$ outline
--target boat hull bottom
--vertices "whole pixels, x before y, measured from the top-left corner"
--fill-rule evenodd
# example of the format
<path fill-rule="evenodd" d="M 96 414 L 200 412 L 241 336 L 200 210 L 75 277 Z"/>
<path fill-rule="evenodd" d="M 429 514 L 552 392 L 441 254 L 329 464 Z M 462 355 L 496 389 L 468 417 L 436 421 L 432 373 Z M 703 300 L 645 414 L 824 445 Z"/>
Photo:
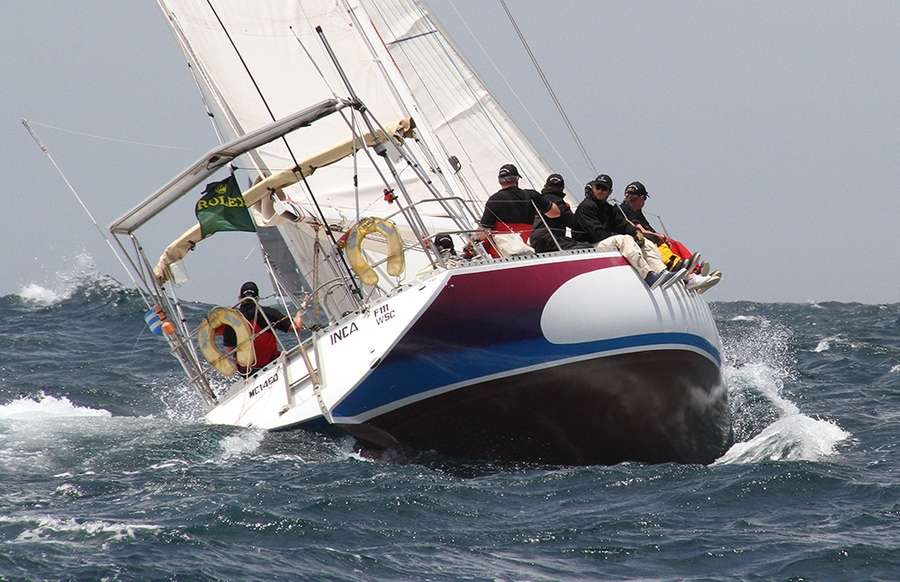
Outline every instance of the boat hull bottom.
<path fill-rule="evenodd" d="M 565 364 L 468 386 L 413 403 L 358 424 L 336 425 L 368 446 L 387 448 L 397 445 L 466 459 L 541 463 L 557 465 L 609 465 L 627 461 L 654 463 L 711 463 L 728 449 L 731 439 L 731 419 L 719 368 L 707 358 L 691 351 L 662 350 L 613 356 Z"/>

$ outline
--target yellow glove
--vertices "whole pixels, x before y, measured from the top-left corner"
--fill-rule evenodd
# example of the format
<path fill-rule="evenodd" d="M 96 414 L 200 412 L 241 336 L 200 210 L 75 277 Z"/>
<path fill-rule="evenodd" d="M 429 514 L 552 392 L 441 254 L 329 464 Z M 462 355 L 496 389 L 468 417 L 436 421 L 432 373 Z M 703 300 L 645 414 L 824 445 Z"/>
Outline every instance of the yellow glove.
<path fill-rule="evenodd" d="M 637 242 L 639 246 L 643 246 L 645 239 L 644 235 L 643 234 L 640 230 L 637 230 L 634 235 L 634 237 Z"/>

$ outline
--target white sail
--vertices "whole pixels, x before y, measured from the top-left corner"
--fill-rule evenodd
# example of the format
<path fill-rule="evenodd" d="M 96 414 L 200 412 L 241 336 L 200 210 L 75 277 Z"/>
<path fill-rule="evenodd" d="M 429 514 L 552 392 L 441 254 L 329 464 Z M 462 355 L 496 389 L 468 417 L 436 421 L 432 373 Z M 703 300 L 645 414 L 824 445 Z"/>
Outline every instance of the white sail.
<path fill-rule="evenodd" d="M 497 189 L 496 172 L 500 165 L 513 162 L 536 185 L 552 171 L 488 91 L 422 3 L 408 0 L 369 1 L 319 0 L 296 2 L 259 3 L 242 0 L 160 0 L 222 131 L 230 139 L 267 124 L 312 103 L 348 93 L 315 28 L 321 27 L 356 94 L 383 124 L 404 117 L 414 117 L 421 139 L 429 146 L 436 159 L 418 158 L 429 171 L 437 165 L 447 177 L 452 194 L 481 201 Z M 309 180 L 320 203 L 355 212 L 357 205 L 353 174 L 359 172 L 359 210 L 364 216 L 396 210 L 385 205 L 382 194 L 384 186 L 374 171 L 349 159 L 327 173 Z M 337 117 L 288 139 L 290 150 L 282 143 L 270 145 L 256 162 L 270 172 L 281 170 L 348 134 L 348 126 Z M 458 177 L 447 159 L 454 155 L 461 165 Z M 440 208 L 420 208 L 424 214 L 441 214 Z M 299 189 L 289 194 L 301 202 L 305 197 Z M 413 198 L 430 196 L 421 191 Z"/>
<path fill-rule="evenodd" d="M 487 197 L 498 188 L 496 177 L 499 166 L 513 162 L 533 185 L 539 185 L 552 170 L 482 83 L 422 2 L 411 0 L 304 0 L 300 2 L 254 2 L 246 0 L 158 0 L 183 50 L 223 140 L 234 139 L 321 100 L 357 96 L 380 125 L 411 117 L 415 121 L 417 140 L 406 140 L 417 167 L 404 163 L 396 167 L 402 178 L 424 172 L 432 187 L 418 180 L 404 180 L 397 192 L 399 205 L 386 203 L 384 192 L 397 184 L 384 162 L 371 164 L 364 153 L 346 158 L 277 193 L 306 209 L 307 215 L 343 223 L 338 229 L 345 229 L 362 217 L 395 215 L 399 206 L 429 200 L 416 206 L 424 221 L 435 216 L 440 230 L 456 231 L 473 228 Z M 243 167 L 254 181 L 290 168 L 327 145 L 367 131 L 360 117 L 346 110 L 246 155 Z M 259 226 L 277 226 L 278 236 L 262 231 L 260 237 L 269 254 L 283 256 L 280 270 L 294 272 L 298 284 L 305 278 L 312 289 L 342 275 L 341 268 L 326 256 L 331 245 L 322 233 L 256 213 Z M 464 202 L 452 208 L 434 201 L 436 194 Z M 328 312 L 346 312 L 351 299 L 344 298 Z M 410 235 L 401 215 L 396 218 L 403 234 Z M 406 235 L 407 245 L 415 249 L 419 242 Z M 283 263 L 290 255 L 297 267 Z"/>

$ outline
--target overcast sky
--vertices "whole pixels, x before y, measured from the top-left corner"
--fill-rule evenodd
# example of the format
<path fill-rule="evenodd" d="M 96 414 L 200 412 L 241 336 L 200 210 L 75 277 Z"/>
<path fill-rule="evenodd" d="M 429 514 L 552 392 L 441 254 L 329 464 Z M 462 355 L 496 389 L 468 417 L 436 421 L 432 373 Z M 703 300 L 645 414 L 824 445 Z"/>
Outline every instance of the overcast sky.
<path fill-rule="evenodd" d="M 612 175 L 617 199 L 628 182 L 640 179 L 652 195 L 645 210 L 660 214 L 669 232 L 724 272 L 723 282 L 705 296 L 711 300 L 782 302 L 829 301 L 900 302 L 900 270 L 894 264 L 900 176 L 900 3 L 803 1 L 685 2 L 506 0 L 597 170 Z M 217 144 L 200 98 L 171 33 L 153 0 L 69 2 L 4 0 L 0 2 L 0 79 L 0 157 L 5 163 L 0 295 L 17 293 L 30 284 L 59 285 L 59 274 L 76 271 L 80 255 L 91 257 L 98 270 L 130 285 L 130 280 L 58 173 L 20 124 L 27 117 L 102 228 Z M 492 0 L 456 0 L 454 5 L 568 165 L 562 162 L 498 75 L 448 1 L 432 0 L 431 6 L 498 98 L 576 193 L 593 173 L 577 148 L 500 5 Z M 230 304 L 242 280 L 260 273 L 253 235 L 226 232 L 227 243 L 203 241 L 215 271 L 190 266 L 192 280 L 209 282 L 184 287 L 187 298 Z M 186 204 L 185 221 L 142 241 L 149 256 L 156 258 L 168 242 L 192 224 L 191 203 Z"/>

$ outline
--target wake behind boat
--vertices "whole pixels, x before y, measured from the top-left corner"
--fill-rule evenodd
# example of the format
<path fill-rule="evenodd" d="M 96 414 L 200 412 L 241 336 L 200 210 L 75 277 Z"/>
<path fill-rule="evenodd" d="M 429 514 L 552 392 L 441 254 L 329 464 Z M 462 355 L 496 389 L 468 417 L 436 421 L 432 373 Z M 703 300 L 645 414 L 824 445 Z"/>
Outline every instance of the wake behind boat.
<path fill-rule="evenodd" d="M 478 231 L 477 220 L 499 167 L 512 160 L 534 182 L 553 172 L 500 107 L 420 2 L 392 1 L 276 3 L 262 8 L 246 1 L 160 1 L 219 129 L 228 139 L 110 226 L 140 279 L 150 312 L 193 385 L 208 403 L 211 422 L 278 430 L 331 423 L 373 448 L 410 447 L 465 458 L 581 465 L 627 461 L 710 463 L 727 448 L 732 430 L 720 372 L 722 344 L 704 298 L 680 284 L 651 290 L 617 251 L 582 250 L 491 257 L 476 245 L 472 258 L 456 254 Z M 203 205 L 229 208 L 224 223 L 249 206 L 274 287 L 285 310 L 303 309 L 308 336 L 260 367 L 238 348 L 236 365 L 216 343 L 215 331 L 230 325 L 246 346 L 258 332 L 233 309 L 219 309 L 202 322 L 186 322 L 174 286 L 187 252 L 214 231 L 204 219 L 171 244 L 155 263 L 147 258 L 135 232 L 229 165 L 246 174 L 251 185 L 235 198 L 208 186 Z"/>

